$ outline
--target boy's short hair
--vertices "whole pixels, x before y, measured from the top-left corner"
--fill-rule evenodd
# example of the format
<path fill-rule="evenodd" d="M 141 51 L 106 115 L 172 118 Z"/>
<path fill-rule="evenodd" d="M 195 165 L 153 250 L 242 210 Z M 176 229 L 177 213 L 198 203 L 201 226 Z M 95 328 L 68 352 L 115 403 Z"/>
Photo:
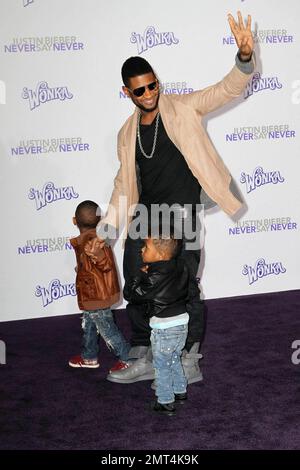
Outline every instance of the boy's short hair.
<path fill-rule="evenodd" d="M 172 238 L 167 239 L 161 238 L 152 238 L 153 242 L 153 243 L 159 252 L 168 254 L 169 259 L 172 259 L 177 257 L 180 251 L 179 246 L 179 240 Z"/>
<path fill-rule="evenodd" d="M 182 248 L 182 239 L 178 238 L 173 224 L 170 224 L 167 229 L 163 229 L 162 223 L 154 226 L 149 227 L 149 231 L 148 235 L 153 241 L 153 243 L 156 247 L 158 251 L 162 252 L 167 253 L 170 259 L 176 258 L 180 253 Z"/>
<path fill-rule="evenodd" d="M 99 206 L 94 201 L 86 200 L 78 205 L 75 212 L 75 216 L 77 225 L 79 229 L 92 229 L 96 227 L 101 218 L 101 211 Z"/>

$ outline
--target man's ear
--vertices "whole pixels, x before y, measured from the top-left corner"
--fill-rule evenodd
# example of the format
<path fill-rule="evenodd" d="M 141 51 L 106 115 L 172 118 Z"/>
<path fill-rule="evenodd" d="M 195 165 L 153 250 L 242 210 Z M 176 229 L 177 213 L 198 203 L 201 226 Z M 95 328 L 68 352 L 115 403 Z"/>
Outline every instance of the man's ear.
<path fill-rule="evenodd" d="M 77 224 L 76 217 L 73 217 L 72 220 L 74 225 L 77 226 Z"/>
<path fill-rule="evenodd" d="M 122 88 L 123 92 L 127 95 L 125 96 L 128 96 L 129 98 L 130 94 L 126 86 L 122 86 Z"/>

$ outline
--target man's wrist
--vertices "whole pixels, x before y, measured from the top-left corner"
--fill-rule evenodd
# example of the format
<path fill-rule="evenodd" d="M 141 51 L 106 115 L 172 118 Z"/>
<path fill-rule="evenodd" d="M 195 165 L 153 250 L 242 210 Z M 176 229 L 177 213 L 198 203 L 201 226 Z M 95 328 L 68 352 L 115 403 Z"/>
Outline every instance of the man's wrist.
<path fill-rule="evenodd" d="M 256 52 L 252 51 L 251 58 L 246 62 L 242 61 L 239 56 L 239 53 L 237 53 L 235 59 L 235 63 L 237 67 L 242 73 L 247 74 L 251 74 L 254 72 L 255 64 L 255 53 Z"/>
<path fill-rule="evenodd" d="M 246 62 L 246 63 L 251 61 L 252 55 L 252 51 L 250 55 L 245 55 L 241 54 L 241 53 L 239 50 L 237 54 L 239 59 L 242 62 Z"/>

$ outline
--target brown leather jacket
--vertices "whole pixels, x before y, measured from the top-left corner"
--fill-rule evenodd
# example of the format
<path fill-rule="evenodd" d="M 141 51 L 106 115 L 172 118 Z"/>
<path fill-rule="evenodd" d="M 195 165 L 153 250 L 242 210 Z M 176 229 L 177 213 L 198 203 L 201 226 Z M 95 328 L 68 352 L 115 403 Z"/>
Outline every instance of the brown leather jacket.
<path fill-rule="evenodd" d="M 110 247 L 105 245 L 99 252 L 98 258 L 96 263 L 92 262 L 90 257 L 85 253 L 84 248 L 87 242 L 96 237 L 96 231 L 94 229 L 84 232 L 79 236 L 70 240 L 76 254 L 77 264 L 76 286 L 78 303 L 80 310 L 93 310 L 107 308 L 111 306 L 119 300 L 120 296 L 120 290 L 117 272 L 112 251 Z"/>

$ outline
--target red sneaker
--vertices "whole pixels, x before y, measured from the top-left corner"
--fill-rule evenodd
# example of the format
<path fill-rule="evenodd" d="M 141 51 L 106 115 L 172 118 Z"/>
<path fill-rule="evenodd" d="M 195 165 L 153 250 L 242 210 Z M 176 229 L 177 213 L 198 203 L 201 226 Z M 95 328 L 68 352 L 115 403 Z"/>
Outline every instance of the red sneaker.
<path fill-rule="evenodd" d="M 109 371 L 109 373 L 110 373 L 121 370 L 126 369 L 130 366 L 130 363 L 119 360 Z"/>
<path fill-rule="evenodd" d="M 81 367 L 86 368 L 97 368 L 99 367 L 99 363 L 97 359 L 83 359 L 80 355 L 72 357 L 69 361 L 69 365 L 72 367 L 77 368 Z"/>

